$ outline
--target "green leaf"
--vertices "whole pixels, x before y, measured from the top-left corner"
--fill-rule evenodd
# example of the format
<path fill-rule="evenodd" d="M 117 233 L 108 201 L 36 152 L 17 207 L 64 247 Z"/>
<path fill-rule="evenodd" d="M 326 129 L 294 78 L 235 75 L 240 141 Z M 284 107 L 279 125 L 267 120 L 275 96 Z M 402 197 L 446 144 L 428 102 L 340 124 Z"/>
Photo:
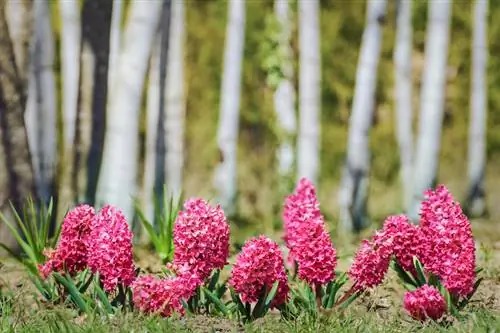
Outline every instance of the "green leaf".
<path fill-rule="evenodd" d="M 101 302 L 105 309 L 106 313 L 110 314 L 114 313 L 113 307 L 112 306 L 105 291 L 103 290 L 99 284 L 100 283 L 94 283 L 94 290 L 98 298 Z M 97 276 L 95 277 L 96 281 L 99 281 L 99 278 Z"/>
<path fill-rule="evenodd" d="M 418 284 L 414 279 L 411 274 L 404 270 L 400 264 L 393 260 L 392 265 L 393 269 L 395 270 L 399 278 L 406 284 L 408 284 L 414 286 L 418 286 Z"/>
<path fill-rule="evenodd" d="M 428 283 L 427 282 L 424 269 L 422 265 L 416 256 L 413 256 L 413 263 L 417 273 L 417 279 L 420 287 Z"/>
<path fill-rule="evenodd" d="M 57 281 L 62 284 L 70 295 L 70 296 L 73 301 L 78 307 L 82 312 L 87 313 L 88 311 L 87 303 L 84 301 L 82 296 L 71 279 L 64 277 L 58 273 L 54 271 L 53 275 L 56 280 Z"/>
<path fill-rule="evenodd" d="M 279 286 L 279 280 L 275 281 L 272 287 L 265 300 L 265 302 L 264 304 L 266 308 L 268 308 L 275 297 Z"/>
<path fill-rule="evenodd" d="M 219 310 L 220 311 L 225 315 L 227 315 L 229 312 L 227 308 L 221 301 L 218 297 L 214 295 L 211 291 L 204 287 L 203 288 L 203 292 Z"/>
<path fill-rule="evenodd" d="M 339 308 L 341 309 L 345 309 L 355 300 L 359 297 L 362 293 L 358 291 L 351 295 L 347 300 L 340 304 Z"/>
<path fill-rule="evenodd" d="M 338 291 L 348 280 L 348 277 L 346 273 L 344 273 L 339 277 L 338 281 L 333 281 L 331 284 L 330 292 L 329 292 L 326 304 L 323 306 L 327 309 L 328 309 L 332 308 L 336 300 L 336 295 Z"/>
<path fill-rule="evenodd" d="M 209 284 L 208 286 L 208 290 L 213 291 L 215 288 L 219 278 L 220 274 L 220 270 L 218 268 L 213 274 Z"/>

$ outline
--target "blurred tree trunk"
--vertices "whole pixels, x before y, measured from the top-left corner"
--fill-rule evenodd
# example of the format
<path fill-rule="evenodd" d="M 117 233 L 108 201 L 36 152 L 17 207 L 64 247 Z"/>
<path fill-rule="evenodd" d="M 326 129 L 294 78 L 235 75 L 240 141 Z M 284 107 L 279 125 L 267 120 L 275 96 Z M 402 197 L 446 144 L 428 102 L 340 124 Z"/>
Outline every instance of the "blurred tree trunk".
<path fill-rule="evenodd" d="M 420 103 L 421 103 L 418 135 L 415 154 L 414 175 L 412 187 L 413 195 L 409 211 L 409 216 L 414 222 L 418 222 L 420 206 L 423 199 L 423 192 L 436 185 L 444 109 L 447 63 L 450 33 L 451 0 L 442 1 L 429 1 L 429 8 L 427 32 L 425 50 L 425 65 L 423 73 Z"/>
<path fill-rule="evenodd" d="M 31 18 L 32 8 L 32 2 L 22 2 L 23 8 L 23 14 L 18 17 L 20 13 L 16 11 L 6 10 L 6 1 L 0 1 L 0 143 L 0 169 L 4 171 L 0 173 L 0 211 L 7 215 L 11 212 L 9 202 L 10 200 L 16 209 L 21 209 L 23 202 L 30 196 L 36 200 L 36 192 L 28 141 L 24 118 L 27 96 L 27 90 L 28 60 L 23 58 L 29 56 L 29 41 L 31 37 L 32 26 L 33 22 Z M 3 223 L 0 223 L 0 242 L 12 247 L 16 248 L 14 239 L 6 229 Z M 13 26 L 19 27 L 22 32 L 18 35 L 14 32 L 11 36 L 9 28 Z M 7 15 L 16 15 L 15 19 L 7 20 Z"/>
<path fill-rule="evenodd" d="M 299 26 L 299 41 L 300 55 L 299 60 L 300 64 L 299 71 L 299 106 L 300 110 L 299 131 L 297 141 L 298 156 L 297 167 L 298 178 L 306 177 L 314 183 L 318 181 L 319 164 L 320 142 L 321 83 L 321 56 L 320 47 L 319 4 L 319 0 L 299 0 L 298 6 Z"/>
<path fill-rule="evenodd" d="M 368 187 L 370 166 L 369 133 L 373 123 L 375 104 L 375 98 L 377 71 L 380 56 L 382 40 L 382 28 L 386 13 L 386 1 L 369 0 L 367 4 L 367 24 L 363 35 L 356 76 L 356 83 L 350 120 L 346 162 L 344 167 L 339 195 L 341 226 L 344 231 L 358 231 L 368 225 L 367 206 Z"/>
<path fill-rule="evenodd" d="M 121 39 L 121 29 L 123 13 L 123 0 L 112 0 L 112 11 L 110 31 L 109 56 L 108 84 L 109 89 L 113 90 L 114 81 L 114 77 L 116 74 L 118 59 L 120 51 Z"/>
<path fill-rule="evenodd" d="M 408 209 L 411 198 L 413 151 L 412 118 L 413 120 L 412 85 L 412 26 L 412 0 L 398 0 L 397 7 L 397 28 L 394 55 L 395 68 L 396 110 L 396 124 L 397 140 L 399 145 L 400 163 L 400 173 L 403 196 L 403 205 L 404 209 Z"/>
<path fill-rule="evenodd" d="M 291 20 L 290 5 L 288 0 L 275 0 L 275 14 L 280 27 L 279 42 L 278 50 L 281 62 L 281 68 L 283 76 L 274 94 L 274 105 L 278 120 L 278 125 L 282 140 L 277 152 L 278 170 L 281 178 L 280 183 L 282 187 L 282 192 L 287 192 L 291 190 L 290 186 L 293 181 L 293 176 L 295 157 L 294 143 L 296 132 L 296 115 L 295 110 L 296 94 L 293 82 L 294 73 L 293 62 L 293 51 L 291 47 L 292 22 Z"/>
<path fill-rule="evenodd" d="M 43 0 L 35 0 L 33 4 L 34 18 L 34 33 L 32 38 L 28 87 L 28 97 L 25 115 L 25 120 L 33 166 L 39 197 L 44 202 L 48 202 L 53 193 L 55 170 L 57 163 L 57 104 L 56 85 L 54 71 L 54 62 L 55 56 L 53 32 L 52 30 L 49 4 Z"/>
<path fill-rule="evenodd" d="M 61 97 L 62 95 L 63 143 L 58 168 L 58 188 L 57 213 L 56 218 L 58 221 L 62 220 L 65 214 L 74 202 L 75 196 L 72 186 L 72 180 L 74 175 L 75 151 L 73 147 L 75 143 L 77 119 L 80 67 L 81 29 L 80 7 L 77 1 L 58 1 L 61 21 L 61 44 L 62 88 Z"/>
<path fill-rule="evenodd" d="M 182 188 L 184 157 L 184 134 L 185 112 L 184 77 L 184 59 L 185 27 L 184 0 L 172 0 L 171 11 L 172 9 L 171 22 L 171 26 L 169 30 L 169 42 L 167 62 L 164 118 L 165 124 L 165 138 L 164 136 L 166 150 L 164 166 L 165 166 L 165 178 L 169 194 L 177 197 L 182 193 Z"/>
<path fill-rule="evenodd" d="M 93 204 L 95 200 L 95 192 L 103 147 L 108 90 L 108 57 L 110 53 L 110 26 L 113 3 L 109 1 L 91 0 L 86 0 L 83 5 L 82 12 L 82 43 L 81 52 L 80 75 L 79 106 L 77 124 L 75 162 L 74 182 L 73 186 L 76 190 L 78 201 Z"/>
<path fill-rule="evenodd" d="M 465 207 L 468 213 L 474 216 L 481 216 L 486 213 L 485 194 L 484 184 L 486 161 L 486 137 L 487 115 L 487 87 L 486 72 L 488 57 L 487 34 L 488 5 L 488 0 L 476 0 L 473 17 L 472 64 L 471 97 L 470 114 L 468 158 L 468 174 L 469 188 Z"/>
<path fill-rule="evenodd" d="M 239 115 L 241 92 L 242 71 L 245 31 L 245 0 L 229 0 L 228 21 L 226 29 L 226 38 L 224 56 L 224 66 L 221 91 L 221 107 L 218 128 L 217 140 L 220 156 L 220 160 L 215 172 L 214 186 L 218 193 L 218 198 L 227 215 L 232 215 L 236 213 L 237 182 L 237 145 L 239 125 Z"/>
<path fill-rule="evenodd" d="M 155 198 L 159 198 L 163 191 L 165 154 L 164 125 L 165 94 L 161 93 L 165 91 L 166 87 L 166 71 L 170 36 L 171 0 L 164 0 L 161 20 L 152 54 L 150 59 L 147 98 L 147 107 L 145 149 L 144 175 L 142 193 L 142 207 L 149 222 L 154 223 L 155 215 L 155 204 L 158 203 L 161 209 L 162 201 L 155 202 Z M 141 240 L 145 240 L 147 235 L 144 232 Z"/>
<path fill-rule="evenodd" d="M 147 2 L 138 0 L 132 2 L 123 38 L 123 44 L 118 60 L 116 71 L 116 80 L 110 96 L 109 110 L 107 116 L 103 159 L 100 172 L 97 195 L 97 205 L 113 204 L 121 208 L 131 224 L 134 212 L 133 203 L 133 197 L 137 195 L 137 179 L 139 144 L 138 140 L 139 120 L 139 113 L 147 67 L 161 14 L 162 2 L 158 1 Z"/>

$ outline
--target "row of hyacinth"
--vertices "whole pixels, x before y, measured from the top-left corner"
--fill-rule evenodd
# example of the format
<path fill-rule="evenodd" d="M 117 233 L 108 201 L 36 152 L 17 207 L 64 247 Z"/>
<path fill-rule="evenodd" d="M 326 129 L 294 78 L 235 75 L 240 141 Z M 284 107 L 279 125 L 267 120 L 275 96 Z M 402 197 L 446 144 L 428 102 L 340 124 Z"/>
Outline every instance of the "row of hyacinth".
<path fill-rule="evenodd" d="M 214 270 L 221 269 L 228 265 L 230 228 L 221 206 L 212 207 L 204 199 L 191 199 L 186 201 L 174 224 L 173 238 L 175 249 L 173 262 L 166 265 L 175 275 L 167 277 L 158 277 L 153 275 L 137 276 L 133 259 L 132 234 L 125 218 L 119 209 L 109 205 L 97 212 L 89 205 L 80 205 L 66 215 L 57 248 L 46 251 L 47 262 L 39 267 L 41 275 L 46 278 L 53 272 L 75 274 L 86 269 L 98 274 L 106 292 L 114 292 L 118 285 L 132 288 L 134 306 L 144 312 L 169 316 L 175 313 L 184 314 L 184 302 L 194 295 L 199 287 L 205 284 Z M 464 298 L 472 292 L 475 276 L 475 249 L 469 222 L 446 188 L 440 185 L 435 191 L 428 191 L 422 207 L 419 226 L 412 224 L 404 215 L 388 217 L 382 229 L 376 232 L 372 239 L 363 241 L 348 273 L 353 283 L 351 291 L 360 292 L 381 284 L 393 258 L 407 271 L 414 275 L 413 256 L 417 257 L 427 270 L 438 277 L 454 298 Z M 289 251 L 288 262 L 297 268 L 297 277 L 315 289 L 334 280 L 337 255 L 325 226 L 314 186 L 306 179 L 301 179 L 294 193 L 286 197 L 283 214 L 285 236 L 284 240 Z M 264 290 L 268 290 L 278 281 L 278 286 L 271 307 L 277 307 L 288 302 L 290 288 L 283 255 L 277 243 L 263 235 L 246 241 L 232 268 L 229 284 L 245 303 L 257 303 Z M 416 319 L 439 318 L 446 310 L 446 304 L 440 292 L 432 286 L 426 285 L 405 294 L 404 307 Z"/>
<path fill-rule="evenodd" d="M 388 217 L 383 226 L 370 240 L 364 240 L 355 256 L 354 262 L 349 271 L 350 278 L 354 281 L 355 288 L 362 290 L 374 287 L 382 283 L 389 267 L 390 261 L 392 257 L 403 269 L 416 277 L 417 273 L 413 261 L 414 256 L 423 264 L 425 271 L 438 277 L 453 299 L 457 301 L 467 298 L 473 291 L 475 280 L 475 246 L 470 223 L 460 207 L 445 186 L 441 185 L 435 190 L 431 190 L 424 193 L 426 198 L 422 204 L 419 225 L 412 224 L 406 216 L 402 215 Z M 436 319 L 442 316 L 446 311 L 446 303 L 443 295 L 433 286 L 425 285 L 413 291 L 406 292 L 404 299 L 404 305 L 406 309 L 414 318 L 421 319 L 427 317 Z"/>

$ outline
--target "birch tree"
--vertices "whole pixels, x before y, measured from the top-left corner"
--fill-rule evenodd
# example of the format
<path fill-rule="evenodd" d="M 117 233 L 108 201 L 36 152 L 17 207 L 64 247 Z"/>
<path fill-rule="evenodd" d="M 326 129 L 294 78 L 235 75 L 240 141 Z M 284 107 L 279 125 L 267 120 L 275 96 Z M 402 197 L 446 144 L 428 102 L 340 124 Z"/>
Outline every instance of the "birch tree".
<path fill-rule="evenodd" d="M 165 176 L 168 190 L 172 196 L 177 197 L 181 194 L 182 188 L 184 153 L 184 134 L 185 112 L 184 79 L 184 54 L 185 32 L 184 5 L 184 0 L 172 0 L 171 11 L 172 9 L 168 55 L 168 59 L 165 98 L 165 145 L 166 149 L 165 160 Z"/>
<path fill-rule="evenodd" d="M 81 36 L 81 26 L 79 5 L 77 1 L 58 1 L 61 18 L 61 54 L 63 91 L 62 97 L 64 145 L 66 149 L 72 146 L 75 138 L 79 85 L 79 72 Z"/>
<path fill-rule="evenodd" d="M 26 80 L 28 69 L 28 62 L 18 58 L 18 55 L 29 55 L 30 33 L 22 34 L 22 38 L 18 40 L 11 39 L 8 21 L 6 16 L 11 12 L 6 10 L 6 1 L 0 1 L 0 143 L 0 187 L 0 212 L 9 215 L 10 210 L 9 201 L 13 203 L 16 209 L 21 209 L 22 203 L 30 196 L 36 200 L 36 192 L 24 118 L 27 96 L 27 87 Z M 15 248 L 16 241 L 6 229 L 4 224 L 0 222 L 0 242 Z M 31 15 L 22 16 L 22 30 L 28 32 L 32 30 L 32 20 L 27 18 Z M 23 2 L 24 9 L 28 15 L 32 13 L 32 7 L 30 2 Z M 15 52 L 14 45 L 21 45 Z"/>
<path fill-rule="evenodd" d="M 408 217 L 417 222 L 420 206 L 423 199 L 423 192 L 435 185 L 437 176 L 443 117 L 444 113 L 445 91 L 450 29 L 451 0 L 444 0 L 440 1 L 429 1 L 428 23 L 425 48 L 425 65 L 423 73 L 420 101 L 420 115 L 414 165 L 414 175 L 412 189 L 413 195 Z"/>
<path fill-rule="evenodd" d="M 403 207 L 408 208 L 411 199 L 411 195 L 413 152 L 412 121 L 413 117 L 412 88 L 412 17 L 412 4 L 413 0 L 398 0 L 397 7 L 397 28 L 394 54 L 395 72 L 396 102 L 395 104 L 396 112 L 396 126 L 397 140 L 399 145 L 400 163 L 400 173 L 403 192 Z"/>
<path fill-rule="evenodd" d="M 123 4 L 123 0 L 113 0 L 112 5 L 112 11 L 110 33 L 109 61 L 108 78 L 108 87 L 113 90 L 114 83 L 113 79 L 116 74 L 116 70 L 118 58 L 120 52 L 121 38 L 121 28 L 122 18 Z"/>
<path fill-rule="evenodd" d="M 95 192 L 102 151 L 108 91 L 108 58 L 110 50 L 110 25 L 112 18 L 112 1 L 87 0 L 83 3 L 81 17 L 82 25 L 80 73 L 79 102 L 77 117 L 77 131 L 75 141 L 75 169 L 73 182 L 76 188 L 78 201 L 94 204 L 95 198 Z"/>
<path fill-rule="evenodd" d="M 476 0 L 473 16 L 473 23 L 472 56 L 470 120 L 469 129 L 468 164 L 468 178 L 469 186 L 466 207 L 469 213 L 476 216 L 484 215 L 485 211 L 485 195 L 484 182 L 486 162 L 486 137 L 487 115 L 487 87 L 486 72 L 488 57 L 487 34 L 488 0 Z"/>
<path fill-rule="evenodd" d="M 98 205 L 113 204 L 121 208 L 130 222 L 133 216 L 133 201 L 132 197 L 136 195 L 137 182 L 138 136 L 139 111 L 147 66 L 161 14 L 162 2 L 158 1 L 147 2 L 141 1 L 132 1 L 127 24 L 124 32 L 122 49 L 118 59 L 115 85 L 111 94 L 111 100 L 109 106 L 102 163 L 98 186 L 97 197 Z"/>
<path fill-rule="evenodd" d="M 368 224 L 366 212 L 370 162 L 369 141 L 369 132 L 372 126 L 375 106 L 375 95 L 378 63 L 380 58 L 382 35 L 382 27 L 386 11 L 386 0 L 369 0 L 367 4 L 367 23 L 363 34 L 356 76 L 356 83 L 352 108 L 352 112 L 350 118 L 346 160 L 343 172 L 339 197 L 342 228 L 346 231 L 360 230 Z"/>
<path fill-rule="evenodd" d="M 320 134 L 320 114 L 321 92 L 320 82 L 321 78 L 320 65 L 321 61 L 320 46 L 319 5 L 319 0 L 299 0 L 298 5 L 299 29 L 299 60 L 300 64 L 299 69 L 299 129 L 297 141 L 297 174 L 298 178 L 306 177 L 316 184 L 317 181 L 319 166 Z"/>
<path fill-rule="evenodd" d="M 281 79 L 274 94 L 274 105 L 278 120 L 278 126 L 283 138 L 277 153 L 278 167 L 279 174 L 284 182 L 288 185 L 291 178 L 294 167 L 295 160 L 294 145 L 294 137 L 296 133 L 296 119 L 295 110 L 296 94 L 293 82 L 293 52 L 290 44 L 291 40 L 292 26 L 289 3 L 288 0 L 275 0 L 275 13 L 280 29 L 278 44 L 279 57 L 281 61 L 281 69 L 283 77 Z"/>
<path fill-rule="evenodd" d="M 245 0 L 229 0 L 228 23 L 226 29 L 226 38 L 224 56 L 224 65 L 221 92 L 221 107 L 219 119 L 217 139 L 220 155 L 220 160 L 215 172 L 215 177 L 214 186 L 218 193 L 218 199 L 227 214 L 231 215 L 235 213 L 235 203 L 237 191 L 237 144 L 239 125 L 239 115 L 241 87 L 241 77 L 244 46 L 245 30 Z"/>

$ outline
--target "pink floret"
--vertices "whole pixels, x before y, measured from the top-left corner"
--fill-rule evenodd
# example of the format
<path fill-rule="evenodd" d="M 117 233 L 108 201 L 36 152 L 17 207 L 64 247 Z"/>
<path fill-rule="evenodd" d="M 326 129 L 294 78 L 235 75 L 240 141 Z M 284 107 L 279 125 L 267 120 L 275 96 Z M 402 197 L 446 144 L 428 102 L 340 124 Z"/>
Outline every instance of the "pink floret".
<path fill-rule="evenodd" d="M 265 287 L 269 292 L 276 281 L 279 281 L 278 289 L 271 306 L 278 306 L 282 304 L 287 300 L 289 288 L 287 281 L 287 276 L 285 271 L 282 253 L 279 247 L 275 242 L 264 236 L 250 239 L 246 242 L 233 267 L 229 283 L 240 296 L 243 302 L 253 303 L 257 302 L 262 295 Z"/>
<path fill-rule="evenodd" d="M 133 299 L 134 304 L 140 311 L 151 314 L 157 314 L 165 317 L 169 317 L 174 313 L 185 315 L 185 310 L 182 304 L 182 300 L 186 301 L 195 294 L 196 288 L 203 283 L 196 275 L 188 274 L 177 276 L 166 279 L 162 279 L 149 275 L 137 278 L 132 285 Z"/>
<path fill-rule="evenodd" d="M 454 295 L 460 297 L 467 297 L 473 290 L 475 275 L 475 246 L 470 223 L 463 213 L 459 203 L 455 202 L 451 194 L 444 185 L 440 185 L 433 191 L 426 191 L 426 200 L 422 203 L 420 224 L 424 235 L 428 241 L 427 249 L 421 253 L 421 259 L 426 269 L 440 277 L 445 287 Z"/>
<path fill-rule="evenodd" d="M 174 228 L 174 243 L 175 249 L 174 260 L 174 264 L 180 266 L 187 266 L 191 272 L 197 274 L 203 280 L 209 277 L 211 273 L 214 269 L 221 269 L 226 265 L 229 252 L 229 238 L 230 230 L 223 211 L 219 205 L 212 207 L 203 199 L 190 199 L 184 203 L 184 210 L 180 212 L 176 220 Z"/>
<path fill-rule="evenodd" d="M 93 273 L 98 273 L 106 291 L 113 292 L 119 283 L 126 287 L 131 285 L 135 278 L 135 267 L 133 261 L 132 234 L 124 215 L 119 209 L 110 205 L 107 205 L 102 208 L 97 217 L 91 231 L 88 243 L 89 254 L 88 263 Z"/>
<path fill-rule="evenodd" d="M 446 303 L 444 298 L 441 294 L 434 286 L 424 285 L 423 286 L 413 291 L 405 293 L 404 300 L 404 307 L 413 318 L 419 320 L 424 321 L 430 318 L 434 320 L 441 318 L 447 309 Z"/>
<path fill-rule="evenodd" d="M 388 270 L 391 257 L 392 254 L 389 248 L 382 246 L 378 246 L 373 241 L 363 240 L 355 256 L 354 261 L 349 270 L 348 275 L 354 282 L 354 289 L 359 290 L 364 290 L 375 287 L 382 283 Z"/>
<path fill-rule="evenodd" d="M 53 271 L 58 272 L 64 272 L 65 269 L 71 275 L 83 270 L 87 267 L 88 254 L 86 242 L 89 236 L 92 224 L 95 218 L 95 211 L 93 207 L 83 204 L 68 212 L 64 219 L 61 229 L 60 239 L 56 250 L 48 249 L 43 252 L 49 258 L 43 265 L 39 265 L 40 272 L 43 278 L 47 278 Z"/>
<path fill-rule="evenodd" d="M 316 196 L 316 191 L 312 183 L 305 178 L 301 178 L 295 192 L 287 197 L 285 201 L 283 215 L 285 236 L 284 237 L 286 245 L 290 251 L 288 259 L 296 261 L 298 265 L 298 277 L 312 285 L 317 284 L 324 284 L 329 282 L 335 278 L 335 268 L 337 264 L 336 251 L 331 242 L 330 236 L 326 230 L 323 216 L 320 211 L 319 202 Z"/>

